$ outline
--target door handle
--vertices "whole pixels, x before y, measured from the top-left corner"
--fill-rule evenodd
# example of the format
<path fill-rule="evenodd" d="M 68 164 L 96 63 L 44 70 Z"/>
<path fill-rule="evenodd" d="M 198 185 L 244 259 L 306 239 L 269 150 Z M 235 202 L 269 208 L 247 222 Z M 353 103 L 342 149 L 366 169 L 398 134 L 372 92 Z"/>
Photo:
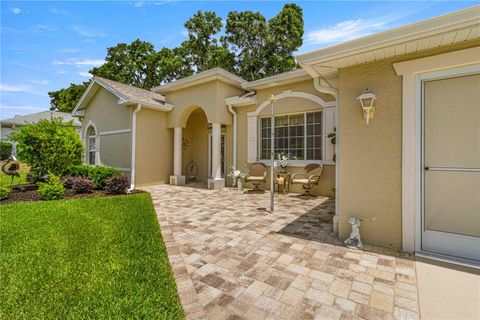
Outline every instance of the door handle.
<path fill-rule="evenodd" d="M 457 172 L 480 172 L 480 168 L 467 168 L 449 167 L 429 167 L 427 166 L 423 168 L 426 171 L 438 171 Z"/>

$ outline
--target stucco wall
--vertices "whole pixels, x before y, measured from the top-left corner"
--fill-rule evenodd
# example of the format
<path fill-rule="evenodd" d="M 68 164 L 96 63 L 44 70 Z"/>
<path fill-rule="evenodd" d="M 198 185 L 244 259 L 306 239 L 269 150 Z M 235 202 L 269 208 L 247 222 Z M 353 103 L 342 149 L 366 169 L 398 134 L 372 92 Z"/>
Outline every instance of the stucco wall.
<path fill-rule="evenodd" d="M 352 67 L 339 70 L 339 100 L 340 106 L 338 111 L 339 123 L 339 145 L 339 157 L 336 162 L 339 167 L 339 206 L 337 210 L 339 217 L 339 234 L 341 239 L 347 237 L 352 228 L 346 221 L 351 216 L 367 219 L 362 224 L 362 238 L 365 243 L 397 249 L 401 249 L 402 239 L 401 173 L 402 167 L 402 78 L 395 73 L 392 63 L 428 56 L 479 45 L 476 41 L 396 58 Z M 377 95 L 375 116 L 367 127 L 363 117 L 361 107 L 356 99 L 367 87 Z"/>
<path fill-rule="evenodd" d="M 279 94 L 286 90 L 305 92 L 320 96 L 325 100 L 332 100 L 332 96 L 322 95 L 313 87 L 313 79 L 266 89 L 257 90 L 257 104 L 250 106 L 236 108 L 238 119 L 238 128 L 237 155 L 238 167 L 242 169 L 248 164 L 247 151 L 247 113 L 256 110 L 258 106 L 271 96 Z M 303 98 L 286 98 L 278 100 L 275 104 L 275 113 L 280 114 L 320 110 L 320 106 L 314 102 Z M 335 184 L 335 165 L 324 165 L 322 175 L 319 185 L 313 189 L 315 194 L 327 196 L 334 196 L 332 189 Z M 299 173 L 303 172 L 303 166 L 289 166 L 287 171 L 293 173 Z M 291 186 L 290 191 L 298 193 L 303 192 L 302 185 Z M 259 116 L 270 114 L 270 108 L 265 108 Z M 270 176 L 268 173 L 267 182 L 264 187 L 268 190 Z"/>
<path fill-rule="evenodd" d="M 90 102 L 88 107 L 85 111 L 85 116 L 82 122 L 82 132 L 84 133 L 90 121 L 94 123 L 100 140 L 100 164 L 120 168 L 130 168 L 131 164 L 131 132 L 123 133 L 119 134 L 101 135 L 102 132 L 120 130 L 131 129 L 132 108 L 128 106 L 121 106 L 117 104 L 118 100 L 114 95 L 102 88 L 96 94 Z M 131 172 L 123 172 L 129 177 Z"/>
<path fill-rule="evenodd" d="M 169 183 L 169 177 L 173 172 L 173 130 L 166 127 L 166 119 L 167 115 L 165 112 L 152 110 L 143 107 L 137 114 L 137 130 L 136 153 L 136 159 L 135 182 L 136 186 L 144 186 L 158 184 Z"/>
<path fill-rule="evenodd" d="M 227 125 L 231 125 L 232 121 L 232 117 L 225 104 L 225 98 L 241 94 L 243 90 L 217 80 L 212 81 L 171 92 L 166 94 L 166 101 L 174 105 L 173 111 L 168 114 L 167 121 L 167 126 L 171 128 L 177 126 L 181 126 L 185 127 L 189 117 L 190 113 L 198 107 L 202 108 L 206 115 L 209 123 L 217 122 Z"/>

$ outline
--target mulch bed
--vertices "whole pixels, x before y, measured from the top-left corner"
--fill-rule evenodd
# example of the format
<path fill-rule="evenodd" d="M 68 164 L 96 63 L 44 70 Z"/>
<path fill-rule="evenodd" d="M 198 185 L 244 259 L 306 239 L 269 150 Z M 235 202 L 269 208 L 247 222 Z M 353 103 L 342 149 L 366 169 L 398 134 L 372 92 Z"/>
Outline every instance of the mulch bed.
<path fill-rule="evenodd" d="M 12 185 L 12 190 L 8 199 L 2 200 L 0 201 L 0 205 L 10 204 L 18 202 L 22 202 L 41 201 L 40 196 L 36 190 L 32 190 L 28 187 L 24 188 L 19 187 L 26 190 L 18 191 L 13 189 L 16 187 Z M 71 189 L 65 189 L 64 199 L 90 198 L 110 196 L 119 196 L 115 194 L 109 194 L 102 190 L 95 190 L 91 193 L 85 194 L 74 194 Z M 144 193 L 144 191 L 134 189 L 129 195 L 135 194 Z"/>

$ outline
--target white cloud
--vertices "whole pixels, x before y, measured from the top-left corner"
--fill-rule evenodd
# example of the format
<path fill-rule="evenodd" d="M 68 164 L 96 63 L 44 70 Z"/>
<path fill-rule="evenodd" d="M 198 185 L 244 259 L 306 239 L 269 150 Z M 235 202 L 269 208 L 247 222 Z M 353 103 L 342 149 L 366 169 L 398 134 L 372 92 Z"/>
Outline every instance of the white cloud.
<path fill-rule="evenodd" d="M 74 27 L 73 30 L 78 34 L 82 36 L 89 37 L 105 37 L 106 35 L 105 33 L 98 31 L 90 29 L 88 29 L 80 27 Z"/>
<path fill-rule="evenodd" d="M 10 9 L 13 14 L 18 15 L 22 10 L 19 8 L 17 7 L 13 7 Z"/>
<path fill-rule="evenodd" d="M 48 25 L 38 24 L 34 26 L 34 30 L 36 33 L 47 32 L 54 32 L 59 30 L 59 29 Z"/>
<path fill-rule="evenodd" d="M 321 45 L 347 41 L 385 30 L 394 27 L 394 22 L 406 17 L 415 11 L 409 11 L 407 12 L 397 13 L 372 19 L 358 19 L 346 20 L 338 23 L 333 26 L 326 27 L 308 32 L 305 37 L 305 42 L 309 44 L 319 44 Z"/>
<path fill-rule="evenodd" d="M 386 28 L 386 22 L 371 20 L 356 19 L 358 20 L 349 20 L 338 23 L 334 26 L 311 31 L 306 36 L 306 42 L 313 44 L 324 44 L 347 41 L 367 35 L 382 30 Z"/>
<path fill-rule="evenodd" d="M 182 30 L 181 34 L 185 37 L 188 37 L 189 34 L 187 30 Z"/>
<path fill-rule="evenodd" d="M 99 66 L 105 63 L 105 60 L 101 59 L 69 59 L 67 60 L 56 60 L 52 63 L 55 65 L 74 65 L 78 67 L 85 66 Z"/>
<path fill-rule="evenodd" d="M 133 6 L 136 7 L 143 7 L 145 5 L 145 1 L 139 0 L 141 1 L 137 1 L 133 3 Z"/>
<path fill-rule="evenodd" d="M 0 84 L 0 91 L 3 92 L 23 92 L 31 89 L 30 86 L 21 84 L 19 85 Z"/>
<path fill-rule="evenodd" d="M 42 79 L 44 80 L 32 80 L 32 83 L 40 85 L 48 85 L 50 82 L 48 80 Z"/>
<path fill-rule="evenodd" d="M 26 105 L 0 105 L 0 109 L 7 109 L 26 110 L 45 110 L 49 108 L 43 107 L 34 106 Z"/>
<path fill-rule="evenodd" d="M 52 8 L 51 10 L 50 8 L 50 12 L 54 14 L 62 14 L 66 15 L 70 14 L 70 12 L 66 10 L 56 8 Z"/>
<path fill-rule="evenodd" d="M 23 84 L 16 85 L 8 84 L 0 84 L 0 91 L 2 94 L 5 93 L 17 93 L 22 92 L 30 94 L 45 96 L 47 96 L 47 94 L 43 92 L 41 92 L 34 90 L 31 86 Z"/>
<path fill-rule="evenodd" d="M 88 72 L 78 72 L 79 75 L 83 77 L 91 78 L 93 76 Z"/>
<path fill-rule="evenodd" d="M 64 70 L 60 70 L 56 71 L 56 74 L 66 74 L 66 71 Z"/>
<path fill-rule="evenodd" d="M 65 49 L 60 49 L 57 51 L 64 53 L 76 53 L 80 51 L 79 49 L 73 48 L 63 48 Z"/>

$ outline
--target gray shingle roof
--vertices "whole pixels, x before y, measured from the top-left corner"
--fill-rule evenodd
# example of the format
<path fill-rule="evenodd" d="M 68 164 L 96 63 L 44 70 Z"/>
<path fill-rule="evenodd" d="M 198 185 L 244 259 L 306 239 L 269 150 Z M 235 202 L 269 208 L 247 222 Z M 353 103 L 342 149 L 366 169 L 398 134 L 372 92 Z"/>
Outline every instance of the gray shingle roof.
<path fill-rule="evenodd" d="M 151 105 L 165 105 L 165 98 L 163 95 L 147 90 L 136 87 L 107 79 L 95 76 L 94 80 L 111 88 L 127 98 L 129 100 L 133 100 L 139 103 L 143 103 Z"/>
<path fill-rule="evenodd" d="M 81 125 L 77 118 L 72 117 L 71 113 L 53 111 L 49 110 L 39 112 L 30 114 L 15 116 L 14 118 L 6 119 L 0 121 L 0 125 L 5 127 L 9 127 L 14 125 L 17 126 L 21 126 L 30 123 L 35 123 L 42 119 L 50 119 L 53 117 L 62 117 L 64 120 L 64 122 L 69 122 L 67 121 L 74 120 L 73 125 L 80 127 Z"/>

